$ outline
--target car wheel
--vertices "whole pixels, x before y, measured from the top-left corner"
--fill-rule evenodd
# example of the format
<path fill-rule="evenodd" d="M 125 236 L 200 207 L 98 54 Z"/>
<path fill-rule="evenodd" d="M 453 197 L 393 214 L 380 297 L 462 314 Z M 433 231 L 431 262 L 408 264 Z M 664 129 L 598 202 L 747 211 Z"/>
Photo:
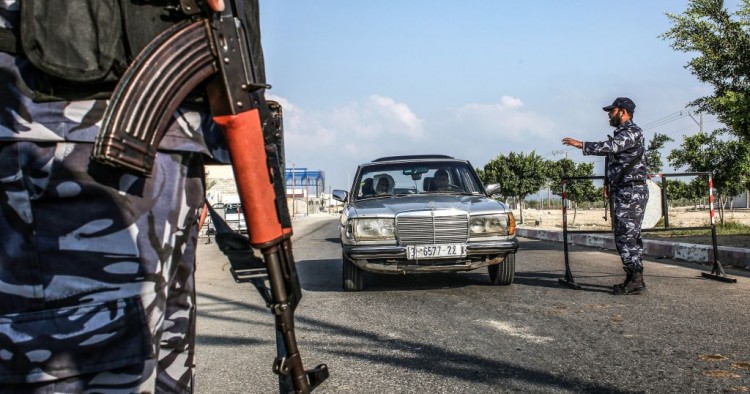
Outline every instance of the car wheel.
<path fill-rule="evenodd" d="M 510 285 L 513 281 L 515 270 L 515 253 L 509 253 L 501 263 L 488 266 L 487 265 L 490 282 L 495 285 Z"/>
<path fill-rule="evenodd" d="M 343 274 L 343 287 L 344 291 L 358 291 L 362 290 L 363 286 L 363 274 L 362 270 L 358 267 L 344 255 L 342 253 L 342 258 L 343 264 L 342 268 Z"/>

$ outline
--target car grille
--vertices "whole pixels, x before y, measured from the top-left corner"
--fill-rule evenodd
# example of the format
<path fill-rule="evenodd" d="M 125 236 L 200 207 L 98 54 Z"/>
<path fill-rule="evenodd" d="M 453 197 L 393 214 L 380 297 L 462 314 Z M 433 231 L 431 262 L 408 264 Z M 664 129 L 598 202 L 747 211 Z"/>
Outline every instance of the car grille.
<path fill-rule="evenodd" d="M 463 243 L 467 242 L 468 236 L 468 216 L 465 212 L 452 210 L 443 212 L 439 211 L 428 211 L 410 212 L 396 216 L 396 225 L 398 241 L 402 245 L 431 244 L 458 243 Z"/>

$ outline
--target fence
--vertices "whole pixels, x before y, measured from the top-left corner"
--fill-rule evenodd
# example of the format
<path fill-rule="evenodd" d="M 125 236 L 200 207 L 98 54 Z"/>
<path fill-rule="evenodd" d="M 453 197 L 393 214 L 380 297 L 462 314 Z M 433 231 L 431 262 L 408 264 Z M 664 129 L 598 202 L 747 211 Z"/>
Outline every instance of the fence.
<path fill-rule="evenodd" d="M 661 192 L 662 212 L 664 219 L 664 228 L 641 229 L 642 232 L 654 232 L 680 230 L 707 230 L 711 233 L 713 253 L 713 265 L 711 273 L 702 272 L 702 276 L 711 279 L 729 283 L 736 283 L 736 279 L 728 278 L 718 258 L 718 246 L 715 222 L 713 184 L 711 173 L 707 172 L 685 172 L 683 173 L 655 174 L 655 178 L 660 176 L 662 184 Z M 667 177 L 687 177 L 690 176 L 708 176 L 709 212 L 710 217 L 709 226 L 689 227 L 670 227 L 668 207 L 667 182 Z M 582 288 L 575 281 L 570 268 L 568 241 L 568 233 L 608 233 L 613 230 L 567 230 L 567 184 L 569 180 L 600 179 L 604 179 L 603 176 L 574 176 L 570 177 L 562 177 L 562 214 L 565 273 L 565 277 L 558 280 L 562 284 L 575 289 Z"/>

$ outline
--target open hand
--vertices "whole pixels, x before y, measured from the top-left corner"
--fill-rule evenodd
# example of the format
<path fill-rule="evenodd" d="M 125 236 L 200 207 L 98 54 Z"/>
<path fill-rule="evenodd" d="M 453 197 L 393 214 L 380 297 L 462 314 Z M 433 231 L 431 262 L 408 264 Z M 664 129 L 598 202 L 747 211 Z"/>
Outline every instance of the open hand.
<path fill-rule="evenodd" d="M 584 144 L 580 141 L 569 137 L 567 137 L 562 140 L 563 145 L 573 146 L 573 147 L 577 148 L 582 149 L 583 145 Z"/>

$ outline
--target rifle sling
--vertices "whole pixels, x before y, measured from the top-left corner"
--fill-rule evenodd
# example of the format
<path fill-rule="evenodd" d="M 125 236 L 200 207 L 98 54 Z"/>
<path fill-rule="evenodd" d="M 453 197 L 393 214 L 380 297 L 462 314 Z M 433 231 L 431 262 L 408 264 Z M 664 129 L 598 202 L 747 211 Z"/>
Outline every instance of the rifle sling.
<path fill-rule="evenodd" d="M 619 185 L 622 180 L 627 172 L 631 170 L 636 164 L 645 154 L 645 149 L 641 146 L 641 153 L 628 163 L 617 176 L 616 182 L 610 183 L 611 193 L 619 189 Z M 605 174 L 608 166 L 609 155 L 605 159 Z"/>

